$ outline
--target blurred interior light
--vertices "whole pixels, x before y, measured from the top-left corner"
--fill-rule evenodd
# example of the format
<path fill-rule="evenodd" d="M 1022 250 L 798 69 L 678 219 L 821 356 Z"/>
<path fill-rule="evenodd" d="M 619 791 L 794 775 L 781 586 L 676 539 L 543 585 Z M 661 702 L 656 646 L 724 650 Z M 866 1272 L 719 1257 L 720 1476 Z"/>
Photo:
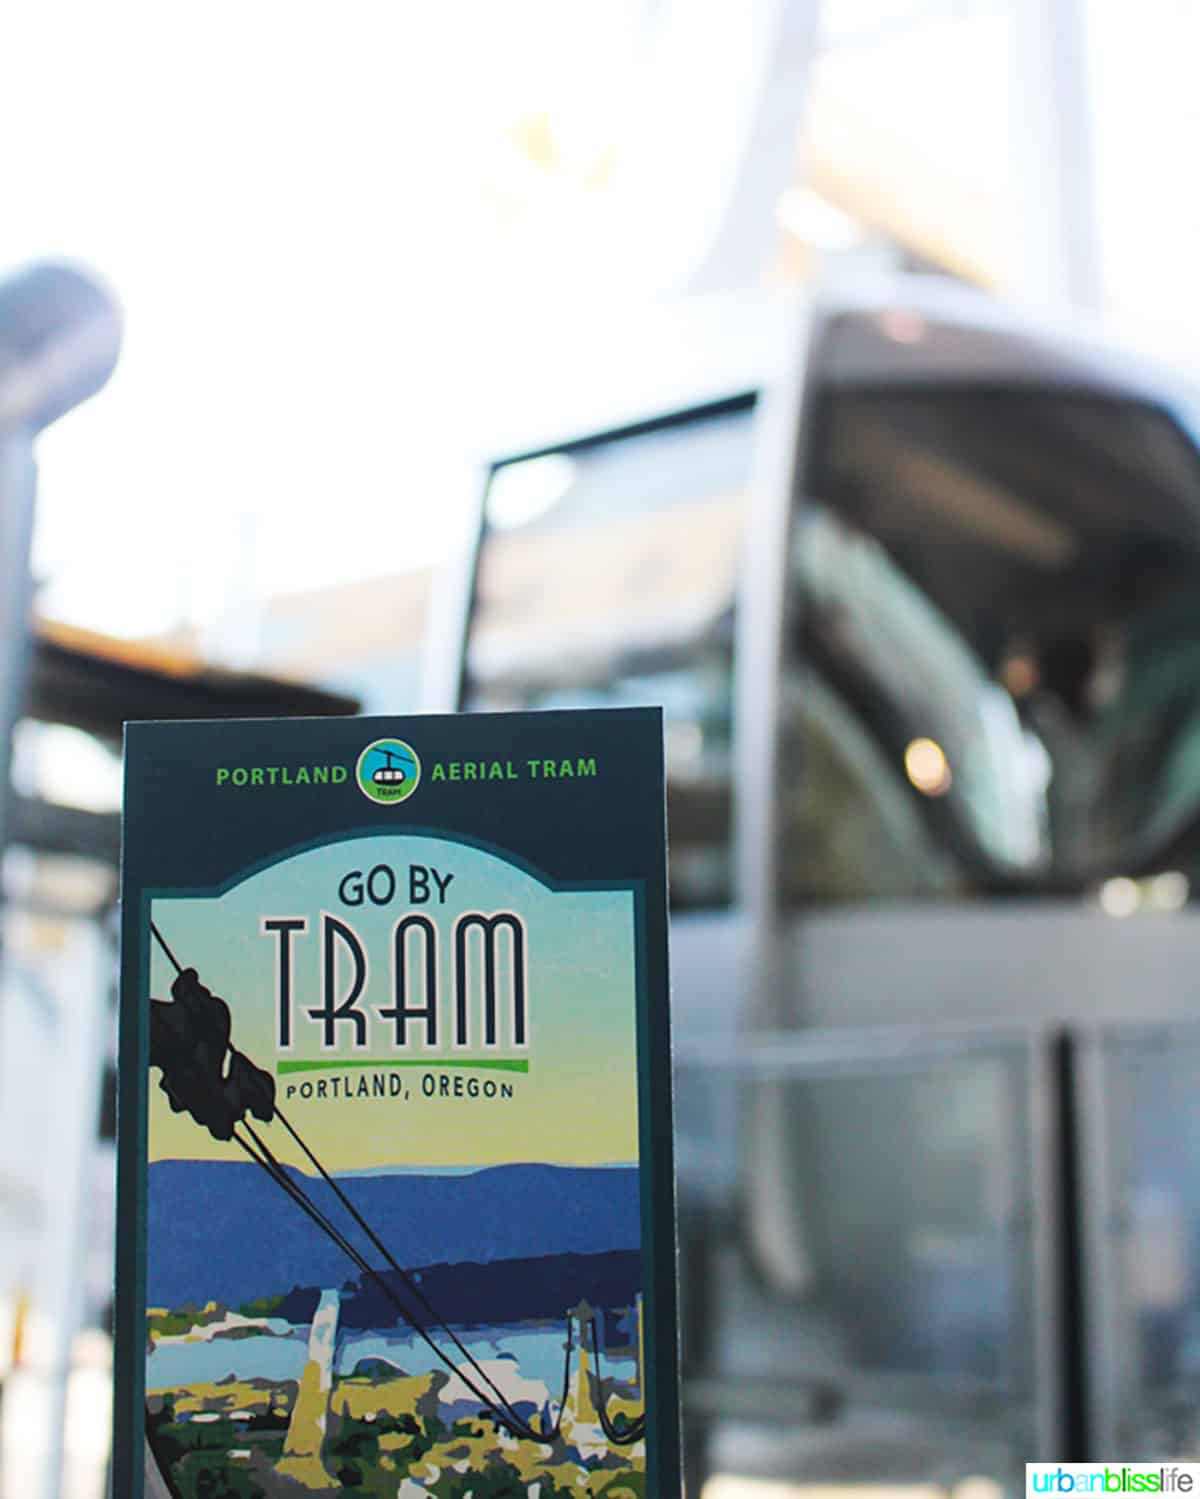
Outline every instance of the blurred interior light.
<path fill-rule="evenodd" d="M 1000 672 L 1001 681 L 1012 697 L 1018 699 L 1029 696 L 1039 685 L 1039 672 L 1036 660 L 1030 654 L 1020 653 L 1011 655 L 1004 660 Z"/>
<path fill-rule="evenodd" d="M 884 336 L 895 342 L 903 344 L 917 344 L 926 336 L 927 326 L 925 319 L 917 312 L 903 308 L 890 308 L 877 315 L 876 324 Z"/>
<path fill-rule="evenodd" d="M 550 454 L 501 467 L 495 474 L 488 494 L 487 519 L 490 525 L 498 529 L 512 529 L 529 524 L 550 510 L 563 498 L 574 480 L 575 466 L 574 461 L 564 454 Z"/>
<path fill-rule="evenodd" d="M 848 250 L 861 243 L 864 236 L 861 225 L 853 218 L 810 187 L 801 185 L 787 187 L 779 197 L 776 209 L 777 222 L 784 231 L 802 243 L 820 250 Z"/>
<path fill-rule="evenodd" d="M 952 785 L 952 774 L 944 751 L 933 739 L 919 738 L 910 742 L 905 751 L 904 760 L 906 773 L 913 786 L 924 794 L 930 796 L 944 795 Z"/>
<path fill-rule="evenodd" d="M 1182 909 L 1187 903 L 1190 892 L 1190 883 L 1186 875 L 1179 871 L 1166 871 L 1150 879 L 1147 883 L 1147 904 L 1154 909 L 1162 911 L 1176 911 Z"/>
<path fill-rule="evenodd" d="M 1119 918 L 1125 918 L 1135 913 L 1141 904 L 1141 894 L 1137 882 L 1127 877 L 1115 877 L 1104 882 L 1100 888 L 1099 899 L 1101 907 L 1106 914 Z"/>

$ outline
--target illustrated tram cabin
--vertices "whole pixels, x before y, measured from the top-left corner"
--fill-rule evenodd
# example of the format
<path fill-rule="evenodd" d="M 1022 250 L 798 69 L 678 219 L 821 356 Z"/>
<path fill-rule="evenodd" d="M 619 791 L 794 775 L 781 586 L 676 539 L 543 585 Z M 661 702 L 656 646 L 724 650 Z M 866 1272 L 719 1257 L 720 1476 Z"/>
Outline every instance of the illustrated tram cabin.
<path fill-rule="evenodd" d="M 387 766 L 379 767 L 373 772 L 372 779 L 376 784 L 384 786 L 393 786 L 401 784 L 407 780 L 407 773 L 401 766 L 394 763 L 397 758 L 394 752 L 381 749 L 380 753 L 384 754 L 388 762 Z"/>

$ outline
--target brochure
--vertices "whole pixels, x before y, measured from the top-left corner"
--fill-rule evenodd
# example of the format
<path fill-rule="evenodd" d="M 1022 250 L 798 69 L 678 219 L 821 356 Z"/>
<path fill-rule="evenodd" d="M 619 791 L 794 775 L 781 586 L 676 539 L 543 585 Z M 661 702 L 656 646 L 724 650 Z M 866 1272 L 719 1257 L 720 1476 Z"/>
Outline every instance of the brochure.
<path fill-rule="evenodd" d="M 657 708 L 405 718 L 138 723 L 127 726 L 124 832 L 114 1493 L 147 1499 L 278 1499 L 308 1495 L 672 1499 L 680 1493 L 662 724 Z"/>

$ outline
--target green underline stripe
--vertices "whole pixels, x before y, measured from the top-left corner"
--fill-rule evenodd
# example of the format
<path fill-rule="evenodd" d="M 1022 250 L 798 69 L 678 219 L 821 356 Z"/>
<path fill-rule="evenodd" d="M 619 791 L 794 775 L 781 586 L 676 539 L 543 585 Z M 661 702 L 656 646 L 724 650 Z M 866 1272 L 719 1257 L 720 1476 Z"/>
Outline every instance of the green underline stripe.
<path fill-rule="evenodd" d="M 277 1076 L 305 1072 L 352 1069 L 371 1069 L 380 1070 L 418 1067 L 427 1069 L 448 1068 L 486 1070 L 529 1073 L 528 1059 L 445 1059 L 428 1058 L 423 1060 L 411 1059 L 388 1061 L 348 1060 L 342 1061 L 320 1060 L 314 1061 L 280 1060 L 275 1063 Z"/>

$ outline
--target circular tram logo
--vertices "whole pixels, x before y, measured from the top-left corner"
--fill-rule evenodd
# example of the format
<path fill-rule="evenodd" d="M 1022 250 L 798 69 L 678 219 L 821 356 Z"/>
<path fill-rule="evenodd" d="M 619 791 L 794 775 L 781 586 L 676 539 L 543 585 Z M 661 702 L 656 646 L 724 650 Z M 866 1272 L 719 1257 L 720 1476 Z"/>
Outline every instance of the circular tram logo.
<path fill-rule="evenodd" d="M 421 770 L 419 758 L 411 746 L 405 742 L 397 739 L 384 738 L 374 741 L 365 747 L 358 758 L 355 775 L 357 785 L 364 796 L 375 803 L 390 804 L 402 802 L 412 795 L 420 781 Z"/>

